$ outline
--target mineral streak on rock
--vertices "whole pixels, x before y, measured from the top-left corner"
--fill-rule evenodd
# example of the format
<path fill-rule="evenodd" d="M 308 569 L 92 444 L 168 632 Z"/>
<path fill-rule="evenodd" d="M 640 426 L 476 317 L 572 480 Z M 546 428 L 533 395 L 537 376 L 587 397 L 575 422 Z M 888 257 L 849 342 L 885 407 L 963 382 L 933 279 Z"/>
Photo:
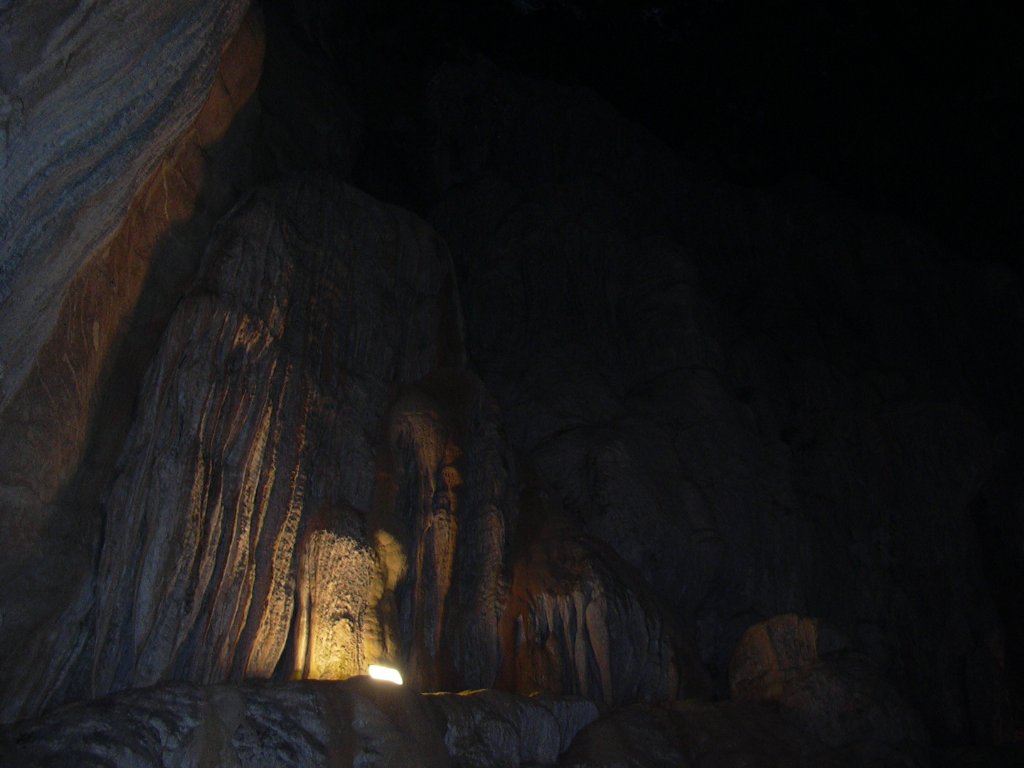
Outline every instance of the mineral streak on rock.
<path fill-rule="evenodd" d="M 170 679 L 209 681 L 271 676 L 280 668 L 304 677 L 341 677 L 365 671 L 366 665 L 396 653 L 399 579 L 413 630 L 436 667 L 448 610 L 467 623 L 468 656 L 488 658 L 493 671 L 498 647 L 473 647 L 476 622 L 496 623 L 496 610 L 470 588 L 461 600 L 450 593 L 453 579 L 477 549 L 473 519 L 504 499 L 504 480 L 474 467 L 489 451 L 466 465 L 482 489 L 462 495 L 457 442 L 486 444 L 488 419 L 483 393 L 467 374 L 455 370 L 451 412 L 388 410 L 394 393 L 402 387 L 429 392 L 430 372 L 461 362 L 461 339 L 447 254 L 422 222 L 325 177 L 311 177 L 258 190 L 228 220 L 208 252 L 204 278 L 171 320 L 144 387 L 142 410 L 131 431 L 118 479 L 107 500 L 106 536 L 100 568 L 94 686 L 97 693 Z M 400 494 L 389 497 L 376 469 L 389 428 L 399 454 L 408 444 L 410 470 L 399 473 Z M 432 684 L 439 675 L 413 652 L 412 663 Z M 399 438 L 405 423 L 414 424 L 407 443 Z M 496 574 L 484 573 L 482 583 L 494 586 Z M 486 561 L 501 566 L 503 550 Z M 457 517 L 468 519 L 461 534 Z"/>
<path fill-rule="evenodd" d="M 251 98 L 259 81 L 264 45 L 262 15 L 254 11 L 239 25 L 242 3 L 205 4 L 179 16 L 180 3 L 153 8 L 87 3 L 70 10 L 54 4 L 21 4 L 0 11 L 0 22 L 14 48 L 0 60 L 1 86 L 20 89 L 17 104 L 30 112 L 9 145 L 0 179 L 0 258 L 19 287 L 0 308 L 0 534 L 7 546 L 0 572 L 0 596 L 9 618 L 0 629 L 0 689 L 7 690 L 0 718 L 31 713 L 66 688 L 75 656 L 87 641 L 83 625 L 92 600 L 91 575 L 98 524 L 94 505 L 120 446 L 149 348 L 193 273 L 212 226 L 233 201 L 236 185 L 246 185 L 251 171 L 244 136 L 251 131 Z M 49 28 L 32 15 L 69 13 L 41 54 L 33 38 Z M 64 70 L 55 75 L 47 54 L 65 50 Z M 156 66 L 168 56 L 176 60 L 165 70 Z M 237 28 L 237 33 L 221 54 L 221 43 Z M 37 641 L 24 643 L 25 631 L 36 632 Z M 25 252 L 33 257 L 14 269 Z"/>
<path fill-rule="evenodd" d="M 0 26 L 7 41 L 0 69 L 4 147 L 0 194 L 0 285 L 0 335 L 8 396 L 17 390 L 56 321 L 59 304 L 51 299 L 63 294 L 73 277 L 121 223 L 126 209 L 142 181 L 154 171 L 166 151 L 198 114 L 214 80 L 221 50 L 237 29 L 248 5 L 244 0 L 198 3 L 180 0 L 156 4 L 88 1 L 80 3 L 13 3 L 0 8 Z"/>
<path fill-rule="evenodd" d="M 95 4 L 33 3 L 4 4 L 2 22 L 7 40 L 0 77 L 4 93 L 4 171 L 0 194 L 0 239 L 4 244 L 0 266 L 0 337 L 6 341 L 3 355 L 10 391 L 16 390 L 57 316 L 49 297 L 62 294 L 75 274 L 119 224 L 140 182 L 156 168 L 167 148 L 195 120 L 215 78 L 220 50 L 238 28 L 248 4 L 240 0 L 199 4 L 176 0 L 154 6 L 125 2 Z"/>
<path fill-rule="evenodd" d="M 511 458 L 501 431 L 499 414 L 489 395 L 474 377 L 458 370 L 444 370 L 406 391 L 397 399 L 390 416 L 390 466 L 386 486 L 391 496 L 382 495 L 382 503 L 392 510 L 393 527 L 408 542 L 411 579 L 418 587 L 404 592 L 401 601 L 403 643 L 408 650 L 410 670 L 426 689 L 492 686 L 499 666 L 498 622 L 505 604 L 508 578 L 508 532 L 515 523 L 518 502 Z"/>
<path fill-rule="evenodd" d="M 517 560 L 508 608 L 502 622 L 503 654 L 502 684 L 520 691 L 537 690 L 582 695 L 609 707 L 636 701 L 664 701 L 707 693 L 707 682 L 696 648 L 639 580 L 629 575 L 629 568 L 609 548 L 556 522 L 539 528 Z"/>

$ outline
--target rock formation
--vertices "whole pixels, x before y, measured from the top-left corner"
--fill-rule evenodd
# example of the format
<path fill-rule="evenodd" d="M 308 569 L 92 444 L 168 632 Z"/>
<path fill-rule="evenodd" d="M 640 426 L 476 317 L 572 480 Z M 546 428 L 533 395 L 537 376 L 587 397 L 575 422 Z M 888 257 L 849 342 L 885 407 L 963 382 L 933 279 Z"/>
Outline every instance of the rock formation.
<path fill-rule="evenodd" d="M 426 699 L 437 710 L 444 725 L 444 740 L 456 766 L 486 766 L 553 765 L 573 741 L 579 731 L 597 718 L 597 708 L 590 700 L 567 697 L 523 697 L 492 690 L 483 690 L 457 694 L 431 694 Z"/>
<path fill-rule="evenodd" d="M 502 622 L 504 666 L 500 683 L 517 691 L 558 691 L 585 696 L 606 706 L 618 706 L 639 701 L 663 701 L 708 695 L 708 683 L 691 637 L 624 562 L 607 547 L 557 522 L 558 513 L 540 499 L 530 500 L 541 508 L 533 511 L 533 535 L 524 545 L 525 549 L 516 560 L 509 604 Z"/>
<path fill-rule="evenodd" d="M 731 67 L 699 75 L 699 63 L 774 59 L 731 3 L 493 2 L 468 11 L 461 4 L 280 2 L 0 3 L 0 585 L 0 745 L 11 762 L 90 760 L 129 764 L 718 765 L 924 765 L 934 758 L 1020 740 L 1024 696 L 1021 489 L 1021 418 L 1012 406 L 1023 370 L 1021 270 L 1008 256 L 1021 245 L 1009 198 L 965 205 L 963 227 L 947 220 L 965 194 L 920 189 L 921 156 L 900 170 L 885 140 L 869 150 L 828 137 L 839 107 L 816 113 L 786 85 L 777 105 L 768 90 L 737 94 Z M 359 679 L 373 661 L 399 667 L 413 691 L 478 691 L 422 697 Z M 862 60 L 817 50 L 822 68 L 795 82 L 832 88 L 831 67 Z M 913 192 L 902 199 L 854 168 L 861 161 Z M 829 7 L 798 28 L 827 31 L 842 14 Z M 908 26 L 925 37 L 951 27 L 945 18 Z M 782 131 L 782 112 L 822 122 Z M 795 42 L 771 9 L 765 27 Z M 977 143 L 999 145 L 995 120 Z M 964 114 L 994 109 L 973 95 Z M 797 149 L 802 135 L 827 146 Z"/>
<path fill-rule="evenodd" d="M 754 625 L 745 632 L 736 649 L 730 667 L 730 685 L 733 699 L 739 701 L 776 702 L 802 730 L 830 746 L 838 748 L 859 765 L 927 764 L 927 734 L 917 716 L 863 655 L 856 653 L 845 638 L 816 620 L 788 614 Z"/>
<path fill-rule="evenodd" d="M 515 602 L 506 608 L 510 569 L 508 550 L 519 504 L 510 485 L 510 462 L 493 407 L 478 383 L 462 370 L 459 317 L 446 253 L 424 224 L 322 176 L 259 189 L 224 222 L 207 255 L 202 280 L 173 316 L 143 388 L 143 406 L 128 438 L 117 481 L 107 499 L 105 537 L 97 586 L 94 694 L 167 680 L 209 682 L 284 674 L 335 679 L 363 673 L 372 661 L 398 661 L 414 683 L 428 689 L 490 686 L 505 658 L 507 683 L 513 689 L 579 693 L 609 704 L 671 698 L 701 689 L 698 656 L 661 608 L 615 569 L 615 556 L 573 541 L 569 533 L 533 521 L 526 525 L 512 583 Z M 499 642 L 499 619 L 508 628 Z"/>
<path fill-rule="evenodd" d="M 96 655 L 93 676 L 96 693 L 173 678 L 203 682 L 272 676 L 292 639 L 290 670 L 306 677 L 342 677 L 365 672 L 366 664 L 398 655 L 400 609 L 408 610 L 407 632 L 432 631 L 424 643 L 434 656 L 456 563 L 455 534 L 463 527 L 460 555 L 491 558 L 501 571 L 503 517 L 484 493 L 459 508 L 458 468 L 460 435 L 424 396 L 415 409 L 406 397 L 388 419 L 393 393 L 443 367 L 461 363 L 461 340 L 450 269 L 444 249 L 422 222 L 325 178 L 312 178 L 257 191 L 232 214 L 210 246 L 200 284 L 175 312 L 143 387 L 142 408 L 129 436 L 118 479 L 109 495 L 98 586 Z M 389 468 L 385 458 L 409 444 L 413 451 L 399 467 L 414 470 L 391 500 L 375 490 Z M 498 514 L 498 550 L 487 524 L 474 531 L 473 516 Z M 414 586 L 403 606 L 396 592 L 408 573 Z M 489 593 L 470 595 L 491 605 L 499 598 Z M 478 480 L 492 486 L 502 480 L 484 474 Z"/>
<path fill-rule="evenodd" d="M 733 648 L 748 625 L 790 610 L 823 617 L 846 633 L 912 694 L 934 730 L 967 735 L 978 717 L 1000 729 L 1008 714 L 1002 627 L 981 569 L 981 544 L 967 511 L 981 488 L 993 489 L 994 441 L 1001 424 L 983 417 L 985 398 L 966 383 L 956 396 L 943 382 L 949 353 L 916 340 L 953 337 L 940 305 L 972 301 L 956 289 L 940 288 L 919 253 L 928 247 L 912 231 L 796 189 L 777 194 L 735 188 L 705 174 L 700 158 L 681 157 L 583 92 L 505 75 L 483 66 L 439 70 L 426 99 L 440 140 L 435 163 L 447 188 L 431 219 L 451 247 L 460 279 L 469 354 L 501 406 L 512 444 L 523 451 L 584 532 L 604 542 L 643 576 L 675 613 L 696 622 L 702 655 L 726 696 L 724 677 Z M 965 677 L 979 690 L 961 697 L 938 680 Z M 899 303 L 918 284 L 929 286 L 919 303 Z"/>
<path fill-rule="evenodd" d="M 255 132 L 251 99 L 260 78 L 264 40 L 261 14 L 249 13 L 243 24 L 241 3 L 210 4 L 189 10 L 179 3 L 155 10 L 90 2 L 72 10 L 30 3 L 3 9 L 0 29 L 15 48 L 3 56 L 2 85 L 15 112 L 4 116 L 6 141 L 0 185 L 0 251 L 4 287 L 0 301 L 0 537 L 8 544 L 0 566 L 0 684 L 3 718 L 31 713 L 79 682 L 69 679 L 77 657 L 85 644 L 95 553 L 101 522 L 96 506 L 124 437 L 141 377 L 164 322 L 192 278 L 212 227 L 253 179 L 252 144 Z M 118 29 L 119 46 L 108 45 L 109 29 Z"/>
<path fill-rule="evenodd" d="M 522 764 L 552 765 L 577 732 L 596 717 L 596 708 L 588 701 L 568 699 L 530 699 L 494 692 L 465 695 L 437 694 L 422 696 L 405 688 L 355 677 L 345 682 L 200 687 L 180 684 L 126 692 L 99 702 L 74 706 L 0 731 L 0 758 L 5 765 L 50 764 L 71 759 L 78 764 L 112 763 L 125 768 L 157 768 L 170 765 L 214 765 L 268 768 L 274 766 L 417 766 L 421 768 L 505 768 Z"/>

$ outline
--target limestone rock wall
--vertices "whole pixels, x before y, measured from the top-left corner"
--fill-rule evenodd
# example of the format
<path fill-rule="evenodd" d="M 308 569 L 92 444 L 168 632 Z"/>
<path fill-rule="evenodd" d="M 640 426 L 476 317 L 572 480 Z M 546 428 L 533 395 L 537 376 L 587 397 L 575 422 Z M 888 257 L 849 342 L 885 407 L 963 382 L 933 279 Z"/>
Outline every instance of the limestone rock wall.
<path fill-rule="evenodd" d="M 126 2 L 5 3 L 0 20 L 6 46 L 0 72 L 0 120 L 4 171 L 0 188 L 0 231 L 5 248 L 0 256 L 1 339 L 0 408 L 17 392 L 53 327 L 60 304 L 52 298 L 62 295 L 75 274 L 120 225 L 127 207 L 142 181 L 154 171 L 169 146 L 190 126 L 204 102 L 216 75 L 222 46 L 230 40 L 245 14 L 248 3 L 230 0 L 198 3 L 183 0 L 148 7 Z"/>
<path fill-rule="evenodd" d="M 629 709 L 597 725 L 571 760 L 598 765 L 609 742 L 640 753 L 653 728 L 664 731 L 650 758 L 674 764 L 738 761 L 776 749 L 806 763 L 826 744 L 873 759 L 921 755 L 902 692 L 940 738 L 959 743 L 1015 738 L 1019 718 L 1020 646 L 1020 418 L 1009 412 L 1020 381 L 1021 282 L 1012 267 L 962 260 L 908 225 L 858 209 L 813 179 L 736 182 L 736 160 L 661 142 L 588 91 L 503 72 L 475 47 L 474 31 L 503 26 L 452 5 L 268 3 L 267 73 L 254 104 L 265 52 L 260 17 L 239 3 L 0 3 L 0 540 L 0 718 L 26 717 L 62 700 L 155 682 L 344 677 L 386 659 L 427 689 L 486 686 L 582 693 L 608 706 L 708 693 L 706 668 L 718 694 L 771 701 L 786 715 L 750 702 Z M 517 753 L 503 704 L 439 706 L 495 739 L 449 732 L 472 755 L 494 746 L 508 761 L 550 758 L 553 730 L 541 716 L 540 741 Z M 818 626 L 791 613 L 823 616 L 864 653 L 823 651 Z M 293 176 L 325 169 L 430 218 L 440 237 L 416 217 L 321 175 Z M 210 732 L 216 746 L 241 711 L 232 693 Z M 645 22 L 664 30 L 660 9 L 644 9 Z M 278 180 L 245 195 L 259 174 Z M 213 222 L 240 201 L 211 240 Z"/>
<path fill-rule="evenodd" d="M 410 551 L 393 552 L 405 515 L 418 520 L 419 509 L 375 510 L 379 457 L 386 454 L 388 408 L 397 388 L 461 360 L 461 335 L 446 253 L 431 231 L 415 218 L 321 176 L 256 191 L 223 226 L 208 252 L 202 282 L 176 311 L 143 387 L 142 405 L 123 454 L 120 475 L 105 503 L 106 519 L 98 585 L 96 652 L 93 677 L 96 692 L 172 679 L 207 681 L 271 676 L 281 664 L 281 673 L 328 678 L 365 671 L 366 664 L 398 655 L 394 589 L 405 573 Z M 450 583 L 455 549 L 428 568 L 443 582 Z M 417 608 L 418 621 L 440 621 L 445 594 L 439 603 Z"/>
<path fill-rule="evenodd" d="M 510 568 L 510 549 L 518 518 L 519 492 L 515 463 L 503 433 L 500 415 L 493 401 L 476 377 L 462 371 L 444 370 L 401 392 L 391 410 L 389 429 L 390 462 L 378 509 L 388 510 L 400 540 L 405 542 L 411 588 L 400 588 L 398 608 L 403 647 L 408 648 L 409 668 L 426 689 L 443 690 L 489 687 L 495 682 L 500 662 L 498 624 L 506 603 Z"/>
<path fill-rule="evenodd" d="M 251 678 L 341 678 L 363 673 L 371 662 L 396 663 L 411 682 L 429 690 L 489 687 L 497 681 L 512 690 L 579 693 L 609 704 L 703 694 L 707 687 L 693 641 L 615 555 L 543 521 L 558 509 L 534 510 L 530 519 L 518 519 L 523 489 L 492 398 L 463 367 L 461 325 L 447 252 L 423 222 L 324 176 L 315 175 L 258 189 L 226 219 L 208 250 L 201 281 L 175 313 L 148 374 L 116 482 L 105 501 L 104 540 L 97 583 L 95 652 L 91 677 L 94 694 L 170 680 L 213 682 Z"/>
<path fill-rule="evenodd" d="M 552 691 L 581 695 L 609 707 L 644 701 L 668 701 L 680 698 L 699 698 L 709 694 L 709 684 L 693 641 L 692 629 L 659 602 L 645 583 L 609 547 L 558 521 L 558 513 L 546 510 L 547 523 L 538 518 L 516 561 L 510 599 L 502 620 L 503 656 L 501 684 L 519 691 Z"/>
<path fill-rule="evenodd" d="M 604 542 L 641 574 L 676 612 L 696 621 L 702 656 L 724 695 L 729 654 L 745 628 L 768 616 L 791 611 L 821 616 L 846 631 L 923 709 L 932 728 L 953 739 L 1010 737 L 1005 630 L 1017 622 L 991 598 L 1003 590 L 984 573 L 986 526 L 1015 531 L 1011 506 L 991 507 L 1013 428 L 990 403 L 1011 401 L 1018 361 L 1011 281 L 996 290 L 985 269 L 959 262 L 920 232 L 883 216 L 867 214 L 805 182 L 764 190 L 729 185 L 700 152 L 674 152 L 586 91 L 514 76 L 480 65 L 439 67 L 423 97 L 436 140 L 431 157 L 440 195 L 431 220 L 450 245 L 459 273 L 469 355 L 503 409 L 511 442 L 527 456 L 582 531 Z M 1009 361 L 1004 368 L 984 364 L 978 346 L 996 329 L 1010 346 L 990 358 Z"/>
<path fill-rule="evenodd" d="M 93 571 L 100 524 L 97 505 L 128 426 L 141 377 L 168 316 L 195 272 L 211 227 L 253 178 L 254 96 L 262 65 L 264 35 L 262 16 L 237 3 L 175 4 L 146 9 L 108 4 L 7 4 L 0 14 L 5 49 L 0 66 L 0 85 L 16 112 L 3 115 L 6 142 L 0 179 L 0 246 L 5 286 L 0 304 L 0 535 L 7 544 L 0 562 L 0 684 L 3 718 L 30 713 L 70 688 L 85 690 L 85 681 L 73 673 L 77 656 L 88 645 L 87 616 L 93 604 Z"/>

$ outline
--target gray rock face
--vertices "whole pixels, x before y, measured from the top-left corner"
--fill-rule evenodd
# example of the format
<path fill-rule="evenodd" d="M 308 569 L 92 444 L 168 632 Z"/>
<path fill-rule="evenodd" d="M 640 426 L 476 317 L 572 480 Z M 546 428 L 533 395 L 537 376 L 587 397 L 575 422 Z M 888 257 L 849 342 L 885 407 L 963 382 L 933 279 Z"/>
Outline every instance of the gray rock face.
<path fill-rule="evenodd" d="M 438 711 L 441 721 L 445 723 L 444 740 L 454 766 L 462 768 L 515 768 L 521 765 L 553 765 L 570 744 L 578 732 L 597 718 L 598 712 L 593 702 L 583 699 L 544 696 L 527 698 L 493 690 L 483 690 L 457 694 L 435 694 L 427 697 L 427 701 Z"/>
<path fill-rule="evenodd" d="M 40 718 L 0 728 L 0 760 L 5 765 L 116 765 L 120 768 L 169 768 L 177 766 L 249 766 L 253 768 L 307 766 L 414 766 L 418 768 L 513 768 L 522 764 L 553 765 L 578 732 L 598 716 L 594 704 L 577 699 L 527 698 L 492 691 L 422 696 L 411 689 L 358 677 L 342 682 L 225 685 L 205 687 L 177 684 L 125 692 L 94 702 L 68 706 Z"/>
<path fill-rule="evenodd" d="M 43 226 L 33 250 L 16 274 L 48 284 L 43 314 L 30 317 L 30 285 L 6 299 L 0 312 L 0 369 L 20 344 L 29 373 L 0 383 L 0 536 L 6 543 L 0 562 L 0 719 L 24 716 L 67 695 L 83 695 L 89 687 L 74 673 L 77 657 L 88 643 L 87 616 L 93 602 L 92 585 L 100 525 L 98 503 L 124 439 L 142 376 L 164 325 L 186 286 L 193 280 L 209 233 L 242 188 L 252 183 L 255 111 L 251 98 L 259 81 L 263 52 L 263 25 L 259 12 L 249 14 L 223 52 L 219 51 L 221 30 L 203 29 L 203 24 L 226 23 L 237 10 L 225 4 L 218 16 L 212 3 L 171 30 L 168 17 L 111 45 L 109 10 L 118 14 L 118 6 L 7 4 L 0 13 L 5 50 L 0 68 L 30 91 L 41 86 L 40 73 L 54 63 L 46 56 L 67 53 L 62 76 L 42 98 L 48 105 L 33 133 L 19 136 L 0 180 L 3 194 L 13 193 L 27 162 L 46 161 L 47 169 L 29 182 L 40 195 L 59 195 L 59 199 L 35 201 L 53 208 L 48 219 L 41 209 L 25 209 L 26 220 L 3 219 L 1 258 L 13 260 L 17 226 Z M 95 252 L 78 251 L 79 244 L 61 241 L 72 222 L 79 227 L 117 227 Z M 192 70 L 152 73 L 132 56 L 147 45 L 159 56 L 197 55 L 195 62 L 174 62 Z M 119 163 L 149 162 L 160 161 L 146 180 L 114 175 Z M 80 189 L 59 189 L 70 174 L 95 187 L 88 202 L 80 198 Z M 43 52 L 34 49 L 30 39 L 53 31 L 55 41 Z M 202 106 L 192 122 L 173 133 L 196 97 Z M 80 92 L 99 65 L 110 79 Z M 71 156 L 60 156 L 63 140 L 83 143 Z M 92 121 L 120 110 L 123 118 L 103 126 Z M 163 117 L 173 125 L 139 126 L 138 121 Z M 211 85 L 203 74 L 208 65 L 218 67 Z M 147 103 L 150 98 L 185 99 L 179 103 Z M 74 127 L 73 135 L 53 138 L 50 133 Z M 127 209 L 117 200 L 126 193 L 135 195 Z M 188 80 L 176 85 L 159 80 L 164 75 Z M 15 217 L 24 199 L 2 213 Z M 135 22 L 151 10 L 129 10 Z M 193 36 L 187 41 L 170 40 L 181 31 Z M 88 105 L 97 94 L 114 101 Z M 73 270 L 58 280 L 56 268 Z M 139 87 L 155 90 L 139 98 Z M 191 44 L 214 45 L 210 51 Z M 102 152 L 118 155 L 103 161 Z"/>
<path fill-rule="evenodd" d="M 248 5 L 241 0 L 195 3 L 179 0 L 150 7 L 128 2 L 7 3 L 0 11 L 4 48 L 0 73 L 0 220 L 0 341 L 0 409 L 19 387 L 56 318 L 57 305 L 51 297 L 60 296 L 77 271 L 121 222 L 126 208 L 143 179 L 153 171 L 166 149 L 192 122 L 206 98 L 218 66 L 221 48 L 234 34 Z"/>

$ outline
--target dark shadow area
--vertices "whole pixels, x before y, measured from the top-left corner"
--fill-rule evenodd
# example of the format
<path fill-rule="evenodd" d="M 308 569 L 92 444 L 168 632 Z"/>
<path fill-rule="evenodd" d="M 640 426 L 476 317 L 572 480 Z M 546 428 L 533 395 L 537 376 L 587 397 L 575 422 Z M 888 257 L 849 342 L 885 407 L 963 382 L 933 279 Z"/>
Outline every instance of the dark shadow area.
<path fill-rule="evenodd" d="M 685 376 L 704 370 L 737 395 L 733 405 L 694 404 L 692 419 L 758 419 L 753 439 L 795 487 L 747 498 L 751 542 L 744 535 L 711 533 L 689 556 L 735 560 L 736 573 L 715 577 L 698 606 L 720 692 L 732 645 L 752 616 L 801 608 L 833 614 L 929 714 L 937 743 L 1010 739 L 1016 728 L 981 699 L 1003 695 L 970 679 L 998 679 L 1000 650 L 943 655 L 955 634 L 933 610 L 985 570 L 992 593 L 975 601 L 982 616 L 977 637 L 1006 630 L 1008 671 L 1018 669 L 1020 610 L 998 584 L 1014 584 L 1020 568 L 1019 497 L 1004 477 L 980 480 L 1003 490 L 999 511 L 974 509 L 971 526 L 960 527 L 966 502 L 939 499 L 941 478 L 915 475 L 918 461 L 954 467 L 965 486 L 975 482 L 969 462 L 987 463 L 992 439 L 1018 444 L 1006 419 L 1024 368 L 1019 262 L 1022 155 L 1018 135 L 1024 68 L 1015 52 L 1020 22 L 961 3 L 896 8 L 884 3 L 730 2 L 538 2 L 329 4 L 296 0 L 268 6 L 268 55 L 263 87 L 265 176 L 325 168 L 376 196 L 428 216 L 454 252 L 473 365 L 500 402 L 516 449 L 566 467 L 583 450 L 582 476 L 565 469 L 562 503 L 585 524 L 613 537 L 616 505 L 645 504 L 612 486 L 581 501 L 577 483 L 611 483 L 635 470 L 617 451 L 671 474 L 652 454 L 669 450 L 649 433 L 667 427 L 657 408 L 685 409 L 665 381 L 688 381 L 669 359 L 699 335 L 715 340 Z M 677 437 L 683 469 L 710 501 L 708 531 L 725 525 L 736 498 L 711 490 Z M 765 569 L 765 580 L 779 578 L 773 601 L 743 603 L 741 569 Z M 1017 725 L 1024 691 L 1018 671 L 1008 677 Z M 645 578 L 665 576 L 673 566 L 647 558 Z M 542 283 L 566 280 L 559 307 Z M 679 307 L 695 307 L 690 330 L 680 331 Z M 764 543 L 766 521 L 778 517 L 777 543 Z M 930 662 L 913 649 L 922 638 L 935 644 Z M 945 534 L 929 533 L 930 515 L 942 515 Z M 663 257 L 648 241 L 660 239 L 675 256 Z M 635 380 L 662 364 L 661 379 Z M 958 545 L 943 540 L 951 529 L 963 533 Z"/>

